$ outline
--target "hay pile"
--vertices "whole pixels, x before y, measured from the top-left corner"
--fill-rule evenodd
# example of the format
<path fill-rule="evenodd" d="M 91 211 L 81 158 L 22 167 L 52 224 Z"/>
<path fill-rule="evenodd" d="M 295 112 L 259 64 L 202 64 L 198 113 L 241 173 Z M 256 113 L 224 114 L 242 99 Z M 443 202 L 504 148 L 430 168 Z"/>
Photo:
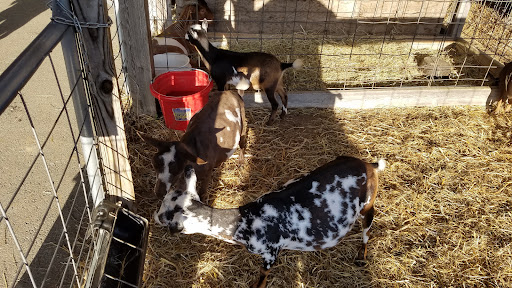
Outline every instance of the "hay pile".
<path fill-rule="evenodd" d="M 269 109 L 248 109 L 249 137 L 248 153 L 252 155 L 241 169 L 232 158 L 216 172 L 209 199 L 217 207 L 226 208 L 241 205 L 278 186 L 343 154 L 357 156 L 370 162 L 385 157 L 389 167 L 380 175 L 380 191 L 376 203 L 376 213 L 369 243 L 367 264 L 361 268 L 353 263 L 362 242 L 359 225 L 336 247 L 317 252 L 282 251 L 277 264 L 270 272 L 269 287 L 475 287 L 512 287 L 512 120 L 508 114 L 502 118 L 489 118 L 482 107 L 439 107 L 435 108 L 403 108 L 364 110 L 292 109 L 288 118 L 271 127 L 263 126 Z M 249 254 L 244 248 L 200 235 L 170 235 L 167 230 L 152 225 L 145 268 L 145 287 L 245 287 L 256 279 L 261 263 L 259 256 Z M 154 173 L 150 163 L 154 150 L 135 136 L 135 129 L 163 138 L 178 139 L 178 135 L 164 127 L 163 120 L 127 115 L 125 118 L 135 186 L 140 214 L 151 219 L 161 200 L 153 196 Z"/>
<path fill-rule="evenodd" d="M 507 63 L 512 61 L 512 25 L 510 25 L 510 16 L 504 15 L 491 7 L 499 4 L 504 5 L 505 3 L 493 2 L 492 1 L 481 3 L 472 3 L 471 7 L 462 32 L 462 37 L 470 42 L 474 46 L 501 63 Z"/>

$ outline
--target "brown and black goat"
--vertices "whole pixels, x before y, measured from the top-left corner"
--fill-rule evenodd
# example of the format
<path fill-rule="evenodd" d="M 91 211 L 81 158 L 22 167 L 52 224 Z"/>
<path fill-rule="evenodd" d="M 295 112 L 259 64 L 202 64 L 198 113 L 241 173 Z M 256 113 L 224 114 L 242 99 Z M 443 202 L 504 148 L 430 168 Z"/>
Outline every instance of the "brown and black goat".
<path fill-rule="evenodd" d="M 275 96 L 275 91 L 279 94 L 282 104 L 281 118 L 285 118 L 287 111 L 288 97 L 283 86 L 282 78 L 284 70 L 292 67 L 298 70 L 302 65 L 302 61 L 298 58 L 292 63 L 281 63 L 275 56 L 271 54 L 260 52 L 241 53 L 217 48 L 208 41 L 207 34 L 207 29 L 208 25 L 207 21 L 203 20 L 201 25 L 197 24 L 192 25 L 189 29 L 186 38 L 191 44 L 195 46 L 210 72 L 212 78 L 216 83 L 219 90 L 224 90 L 228 81 L 234 77 L 236 72 L 241 72 L 248 78 L 255 90 L 264 90 L 272 107 L 272 111 L 266 125 L 272 125 L 276 118 L 279 105 Z"/>
<path fill-rule="evenodd" d="M 189 42 L 185 40 L 185 36 L 190 26 L 197 23 L 199 19 L 206 19 L 209 21 L 213 21 L 213 14 L 207 4 L 204 0 L 199 0 L 195 1 L 187 1 L 180 15 L 176 21 L 153 39 L 152 44 L 152 55 L 167 53 L 177 53 L 187 55 L 191 55 L 194 49 Z M 191 61 L 193 67 L 198 67 L 198 61 Z"/>
<path fill-rule="evenodd" d="M 173 187 L 178 188 L 183 187 L 183 173 L 186 165 L 192 165 L 197 172 L 200 183 L 199 194 L 203 200 L 210 182 L 213 169 L 232 156 L 239 146 L 239 163 L 243 165 L 247 131 L 245 120 L 245 112 L 244 103 L 240 95 L 233 91 L 211 92 L 207 104 L 197 113 L 191 119 L 185 133 L 179 141 L 170 142 L 155 139 L 147 135 L 140 135 L 145 141 L 158 149 L 153 158 L 153 165 L 157 173 L 155 191 L 158 196 L 163 196 Z"/>
<path fill-rule="evenodd" d="M 165 197 L 159 210 L 154 216 L 155 222 L 162 226 L 167 226 L 171 232 L 180 232 L 186 234 L 198 233 L 215 237 L 227 242 L 245 246 L 249 252 L 260 255 L 264 258 L 258 281 L 252 287 L 265 287 L 270 269 L 276 262 L 279 252 L 284 249 L 304 251 L 313 251 L 325 249 L 335 246 L 352 228 L 355 222 L 362 217 L 363 239 L 362 259 L 366 259 L 370 228 L 372 224 L 374 213 L 374 202 L 376 198 L 378 185 L 378 172 L 385 168 L 385 160 L 370 164 L 356 158 L 342 156 L 316 169 L 303 177 L 290 181 L 277 191 L 263 195 L 256 200 L 238 208 L 228 209 L 215 209 L 201 203 L 195 189 L 196 176 L 191 166 L 185 167 L 185 190 L 171 190 Z"/>

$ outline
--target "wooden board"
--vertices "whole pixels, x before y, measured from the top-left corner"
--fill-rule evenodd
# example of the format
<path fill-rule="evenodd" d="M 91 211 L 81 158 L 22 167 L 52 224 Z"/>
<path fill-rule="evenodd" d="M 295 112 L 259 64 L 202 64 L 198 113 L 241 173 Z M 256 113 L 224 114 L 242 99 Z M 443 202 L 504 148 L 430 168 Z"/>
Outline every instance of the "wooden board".
<path fill-rule="evenodd" d="M 313 91 L 288 92 L 288 108 L 318 107 L 321 108 L 343 108 L 364 109 L 394 107 L 465 105 L 480 105 L 485 106 L 490 99 L 497 96 L 497 91 L 488 87 L 414 87 L 410 88 L 391 88 L 347 90 Z M 268 107 L 270 110 L 270 105 L 264 93 L 261 93 L 263 97 L 255 97 L 255 92 L 246 92 L 243 97 L 246 107 Z M 258 101 L 259 98 L 264 101 Z"/>
<path fill-rule="evenodd" d="M 89 64 L 89 72 L 86 79 L 90 88 L 92 112 L 101 167 L 104 176 L 103 180 L 106 193 L 113 198 L 122 200 L 128 208 L 132 208 L 135 198 L 132 176 L 128 155 L 124 125 L 122 115 L 120 99 L 113 95 L 113 79 L 115 75 L 110 30 L 106 28 L 81 28 L 86 52 L 86 60 Z M 73 6 L 76 15 L 81 22 L 98 23 L 107 23 L 107 8 L 103 0 L 93 0 L 85 1 L 73 0 Z"/>

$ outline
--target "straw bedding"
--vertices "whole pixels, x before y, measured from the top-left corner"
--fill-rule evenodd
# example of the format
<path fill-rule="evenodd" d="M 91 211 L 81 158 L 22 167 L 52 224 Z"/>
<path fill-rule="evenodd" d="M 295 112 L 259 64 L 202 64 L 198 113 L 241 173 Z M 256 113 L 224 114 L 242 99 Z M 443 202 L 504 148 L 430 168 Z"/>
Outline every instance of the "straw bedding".
<path fill-rule="evenodd" d="M 271 271 L 268 287 L 508 287 L 512 286 L 512 137 L 510 114 L 493 119 L 485 113 L 483 107 L 439 107 L 435 108 L 398 108 L 365 110 L 291 109 L 288 118 L 271 127 L 263 126 L 269 109 L 248 109 L 249 139 L 247 153 L 251 155 L 242 168 L 233 157 L 215 171 L 208 202 L 219 208 L 237 207 L 280 185 L 329 161 L 339 155 L 353 155 L 369 161 L 385 158 L 388 162 L 387 169 L 380 174 L 380 189 L 376 203 L 376 213 L 370 237 L 367 263 L 361 267 L 353 263 L 361 246 L 361 229 L 358 224 L 335 248 L 317 252 L 282 251 L 277 264 Z M 148 218 L 152 224 L 145 267 L 145 287 L 244 287 L 256 279 L 261 263 L 259 256 L 250 254 L 242 247 L 200 235 L 172 235 L 165 229 L 153 225 L 152 214 L 159 207 L 161 199 L 157 199 L 152 192 L 155 176 L 150 160 L 155 151 L 137 137 L 135 131 L 142 131 L 163 139 L 176 140 L 180 135 L 164 127 L 163 120 L 127 114 L 125 118 L 139 214 Z"/>

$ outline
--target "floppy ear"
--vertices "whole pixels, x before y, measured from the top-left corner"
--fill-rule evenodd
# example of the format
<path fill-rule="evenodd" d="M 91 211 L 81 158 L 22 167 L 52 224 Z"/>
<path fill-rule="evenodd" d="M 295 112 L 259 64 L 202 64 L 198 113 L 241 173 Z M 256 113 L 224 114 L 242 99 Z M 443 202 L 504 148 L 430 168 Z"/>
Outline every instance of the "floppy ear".
<path fill-rule="evenodd" d="M 154 138 L 146 134 L 141 132 L 137 132 L 138 136 L 145 142 L 157 148 L 159 151 L 168 150 L 172 144 L 172 142 L 165 141 L 157 139 Z"/>
<path fill-rule="evenodd" d="M 208 21 L 205 17 L 204 19 L 200 21 L 202 22 L 201 25 L 202 29 L 206 31 L 207 31 L 208 27 Z"/>
<path fill-rule="evenodd" d="M 181 156 L 182 154 L 185 158 L 186 159 L 199 165 L 203 165 L 207 163 L 207 162 L 191 153 L 189 149 L 186 145 L 181 142 L 177 142 L 176 149 L 177 153 L 180 153 Z"/>

